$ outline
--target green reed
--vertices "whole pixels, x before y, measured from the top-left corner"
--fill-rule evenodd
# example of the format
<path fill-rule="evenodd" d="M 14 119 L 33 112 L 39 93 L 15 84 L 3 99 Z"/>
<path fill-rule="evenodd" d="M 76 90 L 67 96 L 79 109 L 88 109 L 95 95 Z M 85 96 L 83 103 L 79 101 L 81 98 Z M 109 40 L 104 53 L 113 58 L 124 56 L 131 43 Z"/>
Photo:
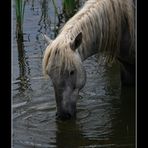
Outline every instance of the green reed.
<path fill-rule="evenodd" d="M 79 5 L 79 0 L 62 0 L 63 14 L 65 16 L 66 20 L 73 16 L 75 12 L 76 12 Z M 53 5 L 55 12 L 55 14 L 60 20 L 59 16 L 60 18 L 59 14 L 60 16 L 58 9 L 56 0 L 52 0 Z"/>
<path fill-rule="evenodd" d="M 53 6 L 54 6 L 55 14 L 58 16 L 59 15 L 57 6 L 56 1 L 57 0 L 52 0 Z"/>
<path fill-rule="evenodd" d="M 26 1 L 24 0 L 15 0 L 16 6 L 16 31 L 17 39 L 22 40 L 23 38 L 23 27 L 24 13 Z"/>
<path fill-rule="evenodd" d="M 68 19 L 70 17 L 75 13 L 76 10 L 76 7 L 79 1 L 73 0 L 63 0 L 63 11 Z"/>

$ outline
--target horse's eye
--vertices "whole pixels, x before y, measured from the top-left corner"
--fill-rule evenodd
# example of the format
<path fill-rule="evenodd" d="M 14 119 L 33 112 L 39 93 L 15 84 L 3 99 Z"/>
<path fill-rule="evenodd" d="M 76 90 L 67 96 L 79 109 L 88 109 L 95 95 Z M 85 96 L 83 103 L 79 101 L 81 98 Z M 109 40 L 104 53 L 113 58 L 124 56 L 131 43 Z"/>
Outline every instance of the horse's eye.
<path fill-rule="evenodd" d="M 70 75 L 73 75 L 74 74 L 74 70 L 72 70 L 71 72 L 70 70 Z"/>

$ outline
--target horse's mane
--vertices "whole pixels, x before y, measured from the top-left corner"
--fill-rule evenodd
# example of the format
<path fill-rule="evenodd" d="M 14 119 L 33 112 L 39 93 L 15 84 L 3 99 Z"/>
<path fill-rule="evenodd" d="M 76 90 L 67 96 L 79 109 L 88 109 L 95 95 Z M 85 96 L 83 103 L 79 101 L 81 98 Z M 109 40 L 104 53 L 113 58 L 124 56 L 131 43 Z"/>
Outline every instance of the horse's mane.
<path fill-rule="evenodd" d="M 134 7 L 133 0 L 88 0 L 85 4 L 83 8 L 74 15 L 64 26 L 57 37 L 46 50 L 44 56 L 43 62 L 43 66 L 44 74 L 47 74 L 47 71 L 50 70 L 50 67 L 53 63 L 57 66 L 55 62 L 61 64 L 58 66 L 62 67 L 63 64 L 65 68 L 69 69 L 73 64 L 77 67 L 78 63 L 76 63 L 76 61 L 73 57 L 73 50 L 69 50 L 65 48 L 67 44 L 68 43 L 77 36 L 78 33 L 82 32 L 83 35 L 82 44 L 80 48 L 87 50 L 87 48 L 92 48 L 92 42 L 96 42 L 94 44 L 98 45 L 98 51 L 105 51 L 111 53 L 109 54 L 111 58 L 115 57 L 119 49 L 122 31 L 122 26 L 126 24 L 131 37 L 131 43 L 134 44 Z M 86 52 L 88 51 L 83 51 Z"/>

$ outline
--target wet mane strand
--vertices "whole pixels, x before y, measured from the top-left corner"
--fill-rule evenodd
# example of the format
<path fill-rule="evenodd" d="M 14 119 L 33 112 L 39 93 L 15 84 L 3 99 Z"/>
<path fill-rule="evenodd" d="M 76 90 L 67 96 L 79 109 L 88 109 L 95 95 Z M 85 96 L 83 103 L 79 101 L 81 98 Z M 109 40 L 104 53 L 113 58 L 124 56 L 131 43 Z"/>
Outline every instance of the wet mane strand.
<path fill-rule="evenodd" d="M 131 0 L 88 0 L 85 4 L 83 8 L 74 15 L 64 26 L 57 37 L 47 48 L 44 55 L 43 64 L 43 70 L 45 75 L 46 75 L 53 65 L 64 68 L 65 69 L 70 69 L 74 65 L 77 69 L 79 66 L 79 62 L 73 57 L 73 53 L 74 51 L 68 49 L 67 46 L 77 35 L 78 33 L 82 32 L 83 36 L 82 43 L 80 49 L 84 48 L 84 55 L 87 50 L 88 48 L 92 48 L 92 42 L 96 41 L 95 42 L 95 44 L 99 43 L 98 50 L 99 51 L 103 51 L 110 54 L 108 54 L 108 59 L 109 58 L 113 59 L 116 55 L 118 52 L 120 44 L 122 29 L 122 24 L 123 24 L 127 23 L 128 29 L 130 33 L 131 38 L 131 42 L 133 45 L 134 37 L 134 8 L 133 1 Z"/>

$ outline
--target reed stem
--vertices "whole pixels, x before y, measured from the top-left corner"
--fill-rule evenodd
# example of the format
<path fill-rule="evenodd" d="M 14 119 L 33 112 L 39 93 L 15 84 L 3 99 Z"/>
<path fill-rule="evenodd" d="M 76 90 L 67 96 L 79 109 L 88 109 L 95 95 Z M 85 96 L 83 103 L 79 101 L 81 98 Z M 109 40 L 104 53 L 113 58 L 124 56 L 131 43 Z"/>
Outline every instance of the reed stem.
<path fill-rule="evenodd" d="M 21 40 L 22 42 L 23 38 L 23 27 L 24 13 L 26 1 L 24 0 L 15 0 L 16 4 L 16 33 L 17 39 Z"/>

